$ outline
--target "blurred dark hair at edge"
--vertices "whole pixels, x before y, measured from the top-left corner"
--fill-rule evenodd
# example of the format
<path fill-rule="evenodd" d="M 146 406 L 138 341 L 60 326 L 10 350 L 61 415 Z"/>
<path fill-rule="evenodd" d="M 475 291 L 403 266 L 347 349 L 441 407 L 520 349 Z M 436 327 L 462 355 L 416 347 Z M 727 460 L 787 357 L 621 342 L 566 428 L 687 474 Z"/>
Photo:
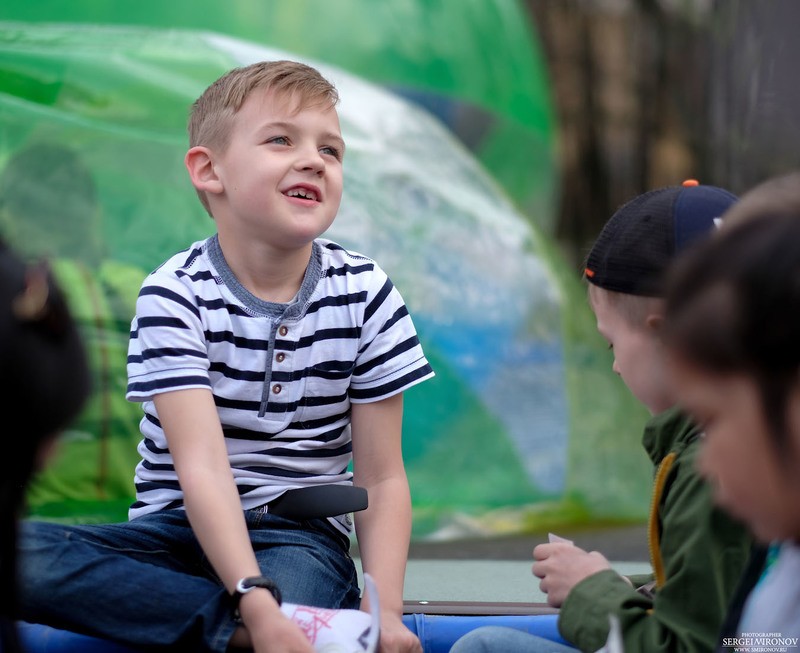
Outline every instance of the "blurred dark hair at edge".
<path fill-rule="evenodd" d="M 16 565 L 16 548 L 19 519 L 23 516 L 27 485 L 39 467 L 44 464 L 48 447 L 80 412 L 90 394 L 90 374 L 84 347 L 63 295 L 45 263 L 28 263 L 0 239 L 0 398 L 7 436 L 0 464 L 0 588 L 0 650 L 7 652 L 20 650 L 14 621 L 18 617 Z"/>

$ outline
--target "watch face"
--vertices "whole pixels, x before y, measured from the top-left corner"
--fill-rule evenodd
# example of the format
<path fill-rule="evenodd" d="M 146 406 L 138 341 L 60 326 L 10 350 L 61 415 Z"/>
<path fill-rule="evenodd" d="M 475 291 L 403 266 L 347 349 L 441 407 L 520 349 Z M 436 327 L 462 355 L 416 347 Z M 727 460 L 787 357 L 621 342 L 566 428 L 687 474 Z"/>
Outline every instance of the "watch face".
<path fill-rule="evenodd" d="M 243 578 L 238 581 L 236 587 L 236 592 L 241 593 L 246 593 L 260 586 L 257 581 L 261 580 L 257 577 L 251 577 L 249 578 Z"/>

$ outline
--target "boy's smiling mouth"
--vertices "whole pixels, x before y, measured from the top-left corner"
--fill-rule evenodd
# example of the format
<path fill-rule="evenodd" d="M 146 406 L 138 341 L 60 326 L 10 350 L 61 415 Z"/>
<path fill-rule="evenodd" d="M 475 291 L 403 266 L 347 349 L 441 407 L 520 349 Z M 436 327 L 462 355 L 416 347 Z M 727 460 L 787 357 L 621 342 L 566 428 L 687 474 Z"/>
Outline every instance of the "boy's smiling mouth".
<path fill-rule="evenodd" d="M 302 185 L 294 186 L 283 192 L 288 197 L 317 202 L 321 202 L 321 195 L 319 191 L 313 187 Z"/>

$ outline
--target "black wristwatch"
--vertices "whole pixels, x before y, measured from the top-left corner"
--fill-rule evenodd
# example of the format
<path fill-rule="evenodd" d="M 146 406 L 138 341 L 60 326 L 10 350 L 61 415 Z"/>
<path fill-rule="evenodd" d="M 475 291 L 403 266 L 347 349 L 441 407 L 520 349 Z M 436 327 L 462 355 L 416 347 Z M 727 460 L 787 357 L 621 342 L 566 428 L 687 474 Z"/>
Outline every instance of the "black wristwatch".
<path fill-rule="evenodd" d="M 256 588 L 263 588 L 269 590 L 278 604 L 281 605 L 282 601 L 281 592 L 273 580 L 265 577 L 258 576 L 256 577 L 246 577 L 239 580 L 231 596 L 234 609 L 238 617 L 238 607 L 242 596 Z"/>

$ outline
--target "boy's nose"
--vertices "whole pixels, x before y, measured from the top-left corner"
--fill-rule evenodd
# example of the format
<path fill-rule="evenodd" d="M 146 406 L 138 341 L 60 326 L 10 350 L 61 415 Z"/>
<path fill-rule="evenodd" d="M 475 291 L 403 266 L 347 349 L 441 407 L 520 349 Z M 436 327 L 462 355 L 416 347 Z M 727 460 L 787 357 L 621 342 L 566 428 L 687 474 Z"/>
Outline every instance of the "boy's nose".
<path fill-rule="evenodd" d="M 324 159 L 316 147 L 306 147 L 299 150 L 297 159 L 295 164 L 298 169 L 306 171 L 311 171 L 319 174 L 324 171 L 325 165 Z"/>

